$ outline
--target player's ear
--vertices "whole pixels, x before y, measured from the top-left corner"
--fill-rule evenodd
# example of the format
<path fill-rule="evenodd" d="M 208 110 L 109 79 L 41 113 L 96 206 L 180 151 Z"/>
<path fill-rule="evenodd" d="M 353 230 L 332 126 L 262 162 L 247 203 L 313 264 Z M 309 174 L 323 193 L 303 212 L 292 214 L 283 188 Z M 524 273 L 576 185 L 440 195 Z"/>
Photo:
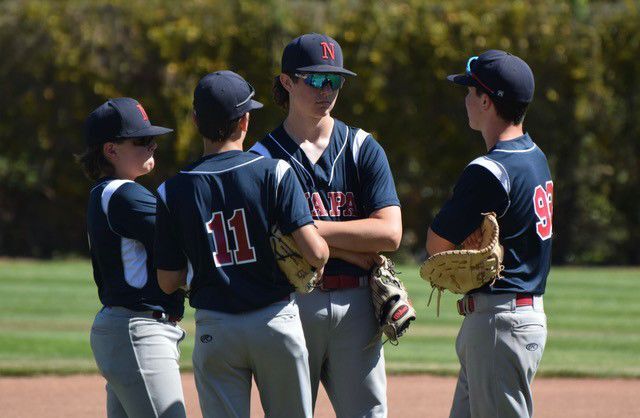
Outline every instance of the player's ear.
<path fill-rule="evenodd" d="M 117 158 L 117 149 L 114 142 L 107 142 L 103 144 L 102 150 L 103 154 L 107 160 L 111 162 Z"/>
<path fill-rule="evenodd" d="M 196 112 L 197 111 L 193 110 L 192 115 L 192 120 L 195 126 L 198 127 L 198 122 Z"/>
<path fill-rule="evenodd" d="M 289 75 L 285 74 L 280 74 L 279 78 L 282 85 L 288 92 L 291 90 L 293 82 Z"/>
<path fill-rule="evenodd" d="M 250 112 L 247 112 L 240 118 L 239 123 L 239 127 L 242 131 L 247 132 L 249 127 Z"/>

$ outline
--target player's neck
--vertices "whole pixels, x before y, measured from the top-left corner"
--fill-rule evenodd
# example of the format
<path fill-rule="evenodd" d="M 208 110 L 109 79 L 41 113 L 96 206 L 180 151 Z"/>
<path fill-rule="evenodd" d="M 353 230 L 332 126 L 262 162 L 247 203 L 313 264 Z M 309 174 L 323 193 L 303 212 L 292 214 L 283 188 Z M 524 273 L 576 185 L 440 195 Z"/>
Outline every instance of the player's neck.
<path fill-rule="evenodd" d="M 292 139 L 300 145 L 302 143 L 306 141 L 314 143 L 321 139 L 330 137 L 334 124 L 334 119 L 328 114 L 321 118 L 313 117 L 307 115 L 295 113 L 292 109 L 289 113 L 283 124 L 285 130 Z"/>
<path fill-rule="evenodd" d="M 236 151 L 243 151 L 243 143 L 244 137 L 233 140 L 229 139 L 224 141 L 218 142 L 211 141 L 207 139 L 203 138 L 204 148 L 203 152 L 203 156 L 222 153 L 222 152 L 238 150 Z"/>
<path fill-rule="evenodd" d="M 523 128 L 523 124 L 518 125 L 514 125 L 506 123 L 496 123 L 492 124 L 489 124 L 481 131 L 484 139 L 487 150 L 489 150 L 495 146 L 498 142 L 507 141 L 520 137 L 524 134 Z"/>

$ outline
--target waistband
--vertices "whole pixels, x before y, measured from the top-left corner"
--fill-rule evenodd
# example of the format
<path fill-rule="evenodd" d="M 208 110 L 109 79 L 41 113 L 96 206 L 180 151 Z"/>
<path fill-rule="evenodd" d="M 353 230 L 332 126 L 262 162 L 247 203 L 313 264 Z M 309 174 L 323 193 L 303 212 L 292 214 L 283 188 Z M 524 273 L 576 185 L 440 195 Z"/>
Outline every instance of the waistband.
<path fill-rule="evenodd" d="M 361 287 L 365 287 L 369 285 L 369 276 L 337 275 L 323 275 L 322 280 L 318 288 L 323 291 L 328 291 L 344 289 L 356 288 Z"/>
<path fill-rule="evenodd" d="M 524 293 L 512 293 L 496 294 L 477 293 L 466 295 L 457 301 L 457 305 L 458 313 L 464 316 L 476 312 L 489 312 L 514 311 L 520 307 L 531 307 L 532 310 L 539 312 L 544 312 L 543 299 L 542 295 L 535 295 Z"/>
<path fill-rule="evenodd" d="M 180 321 L 182 317 L 173 315 L 169 315 L 165 312 L 149 310 L 143 311 L 136 311 L 125 307 L 117 306 L 104 306 L 100 311 L 106 313 L 124 317 L 133 318 L 143 318 L 154 319 L 159 322 L 168 323 L 176 323 Z"/>

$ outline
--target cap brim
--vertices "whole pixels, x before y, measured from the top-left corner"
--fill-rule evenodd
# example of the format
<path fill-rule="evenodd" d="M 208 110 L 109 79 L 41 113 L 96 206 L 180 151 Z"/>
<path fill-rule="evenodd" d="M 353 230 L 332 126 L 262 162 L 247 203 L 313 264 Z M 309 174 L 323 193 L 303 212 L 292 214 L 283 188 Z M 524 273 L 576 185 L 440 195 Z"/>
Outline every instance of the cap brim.
<path fill-rule="evenodd" d="M 298 71 L 305 72 L 328 73 L 335 73 L 343 75 L 353 76 L 357 76 L 357 74 L 353 72 L 343 68 L 330 65 L 313 65 L 315 66 L 300 67 L 295 70 Z"/>
<path fill-rule="evenodd" d="M 263 107 L 263 105 L 262 103 L 252 99 L 250 102 L 250 106 L 248 110 L 248 111 L 253 110 L 259 109 Z"/>
<path fill-rule="evenodd" d="M 476 83 L 477 84 L 473 78 L 465 74 L 453 74 L 448 76 L 447 75 L 447 80 L 456 84 L 457 84 L 465 86 L 476 86 Z"/>
<path fill-rule="evenodd" d="M 149 126 L 151 127 L 144 128 L 138 131 L 119 136 L 119 138 L 130 138 L 141 137 L 156 136 L 160 136 L 168 133 L 173 132 L 173 129 L 157 126 Z"/>

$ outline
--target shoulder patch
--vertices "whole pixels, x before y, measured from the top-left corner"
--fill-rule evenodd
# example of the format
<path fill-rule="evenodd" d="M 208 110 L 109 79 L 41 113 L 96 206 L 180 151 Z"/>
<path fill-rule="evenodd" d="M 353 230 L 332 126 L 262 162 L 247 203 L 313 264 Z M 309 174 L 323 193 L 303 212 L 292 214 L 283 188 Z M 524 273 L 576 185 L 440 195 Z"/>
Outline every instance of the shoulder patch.
<path fill-rule="evenodd" d="M 496 177 L 508 195 L 509 195 L 510 191 L 510 180 L 508 174 L 506 170 L 502 164 L 487 157 L 483 156 L 475 159 L 468 165 L 477 165 L 481 166 L 485 168 L 492 174 Z"/>
<path fill-rule="evenodd" d="M 259 155 L 261 155 L 265 157 L 272 158 L 270 151 L 260 142 L 258 140 L 249 150 L 249 152 L 253 152 Z"/>
<path fill-rule="evenodd" d="M 134 183 L 130 180 L 117 179 L 119 180 L 113 180 L 103 189 L 101 197 L 101 205 L 104 213 L 108 216 L 108 206 L 111 198 L 118 188 L 127 183 Z"/>

